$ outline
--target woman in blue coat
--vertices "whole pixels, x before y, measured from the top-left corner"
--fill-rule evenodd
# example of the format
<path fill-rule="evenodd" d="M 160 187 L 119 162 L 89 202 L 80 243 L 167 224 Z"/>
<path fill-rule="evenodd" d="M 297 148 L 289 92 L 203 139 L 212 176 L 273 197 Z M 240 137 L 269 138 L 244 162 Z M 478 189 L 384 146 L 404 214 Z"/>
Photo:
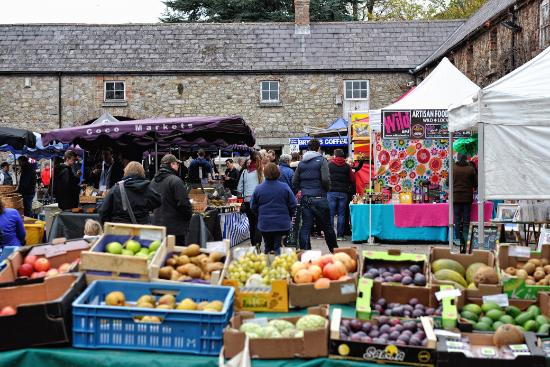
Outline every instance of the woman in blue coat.
<path fill-rule="evenodd" d="M 258 218 L 258 228 L 261 232 L 265 243 L 265 253 L 274 252 L 279 253 L 283 236 L 287 234 L 291 227 L 291 219 L 297 204 L 296 198 L 288 185 L 278 180 L 280 173 L 279 168 L 273 163 L 268 163 L 264 169 L 264 173 L 265 181 L 255 188 L 251 201 L 251 208 Z"/>
<path fill-rule="evenodd" d="M 24 228 L 24 224 L 20 214 L 17 210 L 9 208 L 5 208 L 1 199 L 0 202 L 0 254 L 4 246 L 21 246 L 25 244 L 26 232 Z"/>

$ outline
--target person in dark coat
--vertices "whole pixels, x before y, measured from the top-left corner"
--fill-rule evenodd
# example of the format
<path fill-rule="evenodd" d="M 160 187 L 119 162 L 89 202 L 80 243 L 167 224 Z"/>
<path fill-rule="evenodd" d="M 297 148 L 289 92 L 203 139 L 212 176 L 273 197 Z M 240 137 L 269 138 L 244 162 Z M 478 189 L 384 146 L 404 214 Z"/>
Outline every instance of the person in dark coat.
<path fill-rule="evenodd" d="M 337 240 L 344 240 L 346 210 L 348 210 L 348 195 L 351 187 L 355 188 L 355 180 L 354 173 L 351 167 L 346 163 L 344 151 L 341 149 L 335 149 L 334 154 L 334 158 L 329 162 L 329 167 L 331 186 L 330 190 L 327 195 L 330 211 L 330 221 L 333 225 L 335 214 L 337 217 Z"/>
<path fill-rule="evenodd" d="M 5 162 L 3 162 L 0 166 L 0 185 L 13 185 L 13 181 L 12 177 L 9 172 L 9 163 Z"/>
<path fill-rule="evenodd" d="M 205 152 L 202 148 L 198 152 L 198 157 L 195 159 L 193 159 L 189 166 L 188 182 L 195 186 L 201 183 L 201 179 L 203 183 L 212 178 L 213 168 L 209 160 L 205 158 Z"/>
<path fill-rule="evenodd" d="M 453 166 L 453 204 L 455 231 L 455 237 L 459 240 L 462 248 L 466 242 L 466 237 L 468 232 L 470 221 L 471 207 L 473 200 L 473 196 L 474 192 L 477 188 L 477 173 L 473 165 L 468 162 L 466 156 L 462 154 L 457 154 L 457 161 Z"/>
<path fill-rule="evenodd" d="M 292 191 L 292 181 L 294 173 L 294 171 L 290 166 L 291 156 L 287 154 L 284 154 L 280 156 L 279 161 L 279 168 L 280 172 L 279 181 L 280 181 L 287 184 Z"/>
<path fill-rule="evenodd" d="M 291 228 L 291 219 L 294 214 L 297 204 L 296 198 L 288 185 L 278 180 L 280 172 L 277 166 L 273 163 L 268 163 L 264 169 L 265 181 L 256 187 L 252 196 L 251 203 L 251 208 L 258 218 L 258 228 L 261 232 L 265 243 L 265 252 L 268 253 L 274 251 L 279 254 L 283 235 L 284 237 Z"/>
<path fill-rule="evenodd" d="M 233 159 L 228 159 L 225 161 L 226 167 L 224 179 L 224 187 L 230 190 L 232 194 L 237 195 L 237 187 L 239 180 L 240 174 L 239 176 L 239 171 L 235 168 Z"/>
<path fill-rule="evenodd" d="M 78 158 L 77 154 L 71 150 L 66 150 L 64 157 L 64 163 L 59 166 L 55 171 L 54 188 L 55 196 L 58 206 L 61 210 L 67 210 L 79 207 L 80 181 L 80 170 L 75 175 L 73 168 Z"/>
<path fill-rule="evenodd" d="M 167 234 L 176 236 L 176 244 L 181 245 L 186 245 L 185 238 L 187 234 L 192 213 L 192 205 L 188 197 L 187 190 L 183 181 L 178 175 L 179 164 L 183 163 L 171 154 L 167 154 L 162 159 L 159 171 L 151 182 L 150 187 L 161 195 L 161 206 L 154 210 L 152 223 L 155 225 L 166 226 Z"/>
<path fill-rule="evenodd" d="M 143 166 L 137 162 L 133 161 L 128 164 L 124 170 L 124 176 L 121 181 L 124 187 L 136 220 L 136 224 L 150 224 L 150 211 L 157 208 L 161 205 L 161 195 L 149 186 L 150 182 L 145 179 L 145 172 Z M 124 223 L 132 223 L 131 217 L 125 203 L 123 201 L 119 183 L 117 183 L 108 193 L 98 211 L 101 223 L 109 222 Z"/>
<path fill-rule="evenodd" d="M 33 167 L 29 162 L 27 156 L 21 156 L 18 158 L 18 162 L 21 168 L 21 172 L 18 187 L 17 192 L 22 195 L 23 199 L 24 209 L 24 215 L 28 217 L 32 217 L 33 213 L 32 208 L 32 203 L 35 195 L 36 189 L 36 173 Z"/>

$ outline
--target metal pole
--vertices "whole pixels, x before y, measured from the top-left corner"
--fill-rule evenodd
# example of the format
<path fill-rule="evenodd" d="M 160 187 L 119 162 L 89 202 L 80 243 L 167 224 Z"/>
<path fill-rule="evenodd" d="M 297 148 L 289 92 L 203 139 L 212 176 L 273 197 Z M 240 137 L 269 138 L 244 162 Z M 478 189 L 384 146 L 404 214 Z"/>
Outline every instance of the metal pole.
<path fill-rule="evenodd" d="M 372 163 L 371 157 L 373 156 L 372 151 L 372 125 L 370 122 L 369 125 L 369 168 L 368 166 L 369 172 L 369 245 L 373 245 L 374 243 L 372 233 L 372 168 L 371 166 L 373 162 Z"/>
<path fill-rule="evenodd" d="M 479 235 L 478 240 L 479 246 L 482 246 L 484 242 L 484 207 L 485 191 L 484 168 L 484 123 L 479 121 L 478 126 L 478 223 Z"/>
<path fill-rule="evenodd" d="M 18 185 L 17 168 L 17 158 L 15 153 L 12 153 L 14 157 L 14 171 L 15 181 L 16 185 Z"/>
<path fill-rule="evenodd" d="M 158 144 L 156 140 L 155 141 L 155 158 L 154 156 L 155 162 L 155 175 L 158 171 Z"/>
<path fill-rule="evenodd" d="M 454 198 L 453 189 L 453 169 L 454 165 L 453 156 L 453 138 L 452 133 L 449 129 L 449 138 L 448 158 L 449 162 L 448 179 L 448 199 L 449 217 L 448 232 L 449 240 L 449 248 L 452 252 L 453 247 L 454 231 L 454 219 L 453 202 Z"/>

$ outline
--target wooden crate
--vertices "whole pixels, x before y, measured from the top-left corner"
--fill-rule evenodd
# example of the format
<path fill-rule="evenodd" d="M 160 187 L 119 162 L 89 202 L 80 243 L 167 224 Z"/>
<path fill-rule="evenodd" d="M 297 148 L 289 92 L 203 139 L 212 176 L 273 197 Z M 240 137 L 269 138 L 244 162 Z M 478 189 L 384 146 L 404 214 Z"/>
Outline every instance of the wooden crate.
<path fill-rule="evenodd" d="M 191 201 L 194 213 L 204 213 L 206 210 L 208 206 L 208 198 L 207 194 L 197 193 L 191 193 L 190 192 L 189 197 Z"/>
<path fill-rule="evenodd" d="M 104 228 L 104 234 L 98 239 L 90 250 L 82 252 L 81 259 L 80 269 L 86 273 L 87 282 L 90 283 L 95 280 L 114 279 L 132 281 L 147 281 L 151 279 L 151 264 L 159 259 L 166 244 L 166 228 L 158 226 L 114 223 L 105 223 Z M 147 258 L 112 254 L 101 251 L 106 242 L 111 235 L 120 236 L 138 237 L 143 240 L 161 240 L 161 245 L 150 262 Z"/>
<path fill-rule="evenodd" d="M 175 245 L 175 236 L 167 236 L 166 246 L 162 247 L 162 250 L 159 249 L 160 253 L 155 257 L 151 263 L 151 281 L 158 282 L 177 283 L 181 283 L 181 282 L 163 279 L 158 278 L 159 271 L 165 264 L 168 257 L 171 253 L 180 253 L 184 247 Z M 210 282 L 213 285 L 222 285 L 222 283 L 229 265 L 231 256 L 230 245 L 230 240 L 224 240 L 225 252 L 224 268 L 217 274 L 213 273 Z M 209 254 L 212 251 L 208 249 L 201 249 L 201 253 Z"/>

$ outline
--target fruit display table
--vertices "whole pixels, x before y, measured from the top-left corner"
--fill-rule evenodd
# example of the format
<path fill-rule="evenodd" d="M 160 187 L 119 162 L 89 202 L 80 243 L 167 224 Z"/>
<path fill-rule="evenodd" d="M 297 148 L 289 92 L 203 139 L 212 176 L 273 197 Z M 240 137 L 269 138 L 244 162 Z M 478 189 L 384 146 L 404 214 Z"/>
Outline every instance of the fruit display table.
<path fill-rule="evenodd" d="M 411 240 L 433 242 L 444 242 L 448 240 L 448 203 L 437 203 L 433 204 L 350 204 L 352 231 L 352 241 L 366 241 L 369 237 L 369 222 L 370 214 L 369 205 L 372 209 L 372 236 L 385 241 L 404 241 Z M 487 221 L 492 217 L 492 203 L 488 202 L 485 206 L 485 216 Z M 477 221 L 477 204 L 473 204 L 471 221 Z"/>

